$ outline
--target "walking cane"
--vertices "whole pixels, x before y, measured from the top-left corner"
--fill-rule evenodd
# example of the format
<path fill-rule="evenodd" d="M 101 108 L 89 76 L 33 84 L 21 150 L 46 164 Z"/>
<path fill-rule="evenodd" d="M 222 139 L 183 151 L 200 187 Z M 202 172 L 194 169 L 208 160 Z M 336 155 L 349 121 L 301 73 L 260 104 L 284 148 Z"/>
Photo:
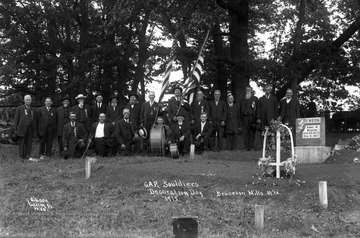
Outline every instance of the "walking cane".
<path fill-rule="evenodd" d="M 82 160 L 83 158 L 86 153 L 88 149 L 90 144 L 89 141 L 90 140 L 88 140 L 86 149 L 85 150 L 82 156 L 81 157 Z M 90 139 L 94 138 L 92 137 L 90 138 L 89 139 Z"/>

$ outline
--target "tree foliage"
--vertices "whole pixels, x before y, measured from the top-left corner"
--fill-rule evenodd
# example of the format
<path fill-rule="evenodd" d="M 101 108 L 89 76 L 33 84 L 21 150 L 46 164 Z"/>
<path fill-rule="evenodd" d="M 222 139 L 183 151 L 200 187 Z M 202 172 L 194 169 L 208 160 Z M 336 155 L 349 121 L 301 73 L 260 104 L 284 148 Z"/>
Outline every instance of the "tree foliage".
<path fill-rule="evenodd" d="M 146 85 L 156 80 L 160 82 L 171 51 L 171 47 L 165 47 L 163 42 L 175 42 L 176 48 L 173 53 L 177 56 L 177 69 L 182 69 L 183 75 L 178 84 L 189 75 L 207 30 L 211 30 L 210 37 L 205 49 L 205 63 L 200 85 L 209 94 L 216 88 L 220 89 L 224 96 L 230 90 L 238 97 L 244 92 L 244 88 L 252 79 L 260 86 L 269 83 L 274 85 L 278 97 L 282 98 L 284 89 L 291 87 L 298 92 L 299 99 L 305 103 L 313 96 L 338 99 L 349 98 L 346 86 L 360 84 L 360 35 L 358 31 L 360 24 L 359 16 L 360 4 L 355 0 L 338 1 L 334 0 L 277 0 L 273 1 L 247 0 L 172 0 L 168 1 L 154 0 L 73 0 L 3 0 L 0 4 L 0 96 L 4 99 L 14 95 L 32 94 L 39 103 L 47 96 L 54 96 L 56 101 L 66 94 L 73 98 L 79 93 L 88 94 L 91 101 L 96 92 L 104 93 L 106 101 L 112 93 L 117 93 L 124 102 L 128 93 L 136 91 L 145 99 Z M 342 106 L 338 104 L 334 108 Z"/>

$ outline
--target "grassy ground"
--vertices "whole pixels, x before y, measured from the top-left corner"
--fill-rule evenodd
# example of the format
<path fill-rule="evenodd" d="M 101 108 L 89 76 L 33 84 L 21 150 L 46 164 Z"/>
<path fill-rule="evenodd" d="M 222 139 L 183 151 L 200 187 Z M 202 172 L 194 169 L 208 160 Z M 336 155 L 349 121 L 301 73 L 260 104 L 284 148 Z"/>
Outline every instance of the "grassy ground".
<path fill-rule="evenodd" d="M 0 179 L 0 203 L 0 237 L 167 237 L 173 237 L 172 218 L 184 214 L 198 217 L 199 225 L 199 237 L 209 238 L 218 237 L 360 237 L 360 185 L 359 164 L 351 163 L 353 157 L 360 154 L 353 151 L 341 151 L 335 162 L 331 157 L 325 164 L 307 165 L 299 165 L 294 180 L 258 177 L 257 161 L 261 152 L 221 152 L 207 153 L 192 160 L 185 158 L 177 160 L 159 157 L 130 157 L 100 158 L 93 164 L 91 177 L 86 181 L 84 171 L 84 160 L 63 160 L 57 158 L 37 163 L 23 163 L 15 160 L 16 146 L 1 146 Z M 265 204 L 265 230 L 261 233 L 254 229 L 254 204 Z M 318 206 L 318 181 L 328 181 L 329 207 L 326 211 Z M 46 199 L 44 211 L 39 211 L 30 206 L 32 200 Z M 156 192 L 161 193 L 178 193 L 175 195 L 151 194 Z"/>

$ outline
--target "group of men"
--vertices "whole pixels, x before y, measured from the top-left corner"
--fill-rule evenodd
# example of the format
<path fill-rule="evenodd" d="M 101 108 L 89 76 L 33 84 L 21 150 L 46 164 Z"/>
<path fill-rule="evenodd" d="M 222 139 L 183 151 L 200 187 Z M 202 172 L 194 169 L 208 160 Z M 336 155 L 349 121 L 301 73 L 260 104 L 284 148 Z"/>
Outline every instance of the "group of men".
<path fill-rule="evenodd" d="M 208 150 L 219 151 L 223 149 L 223 137 L 226 137 L 226 150 L 238 150 L 238 140 L 240 132 L 243 132 L 245 150 L 254 150 L 255 130 L 262 130 L 270 124 L 271 120 L 278 119 L 294 127 L 296 118 L 300 116 L 299 102 L 293 99 L 291 89 L 287 90 L 286 97 L 280 101 L 280 108 L 276 97 L 271 94 L 272 87 L 268 85 L 264 87 L 265 95 L 259 99 L 255 97 L 250 86 L 246 87 L 245 98 L 238 98 L 236 103 L 232 94 L 228 94 L 225 101 L 221 100 L 220 90 L 215 90 L 211 101 L 206 101 L 202 91 L 198 91 L 195 100 L 190 104 L 184 99 L 182 88 L 178 87 L 174 88 L 174 96 L 169 100 L 166 110 L 162 111 L 162 105 L 155 101 L 155 92 L 149 92 L 149 100 L 140 105 L 137 94 L 129 94 L 129 103 L 123 107 L 116 96 L 111 96 L 109 104 L 103 103 L 103 97 L 100 93 L 95 96 L 96 102 L 91 106 L 85 103 L 86 96 L 80 94 L 74 98 L 78 104 L 70 108 L 70 97 L 61 98 L 62 105 L 56 109 L 52 107 L 52 99 L 49 97 L 45 99 L 45 105 L 37 109 L 31 106 L 31 96 L 27 94 L 24 98 L 25 104 L 16 108 L 15 119 L 15 132 L 18 137 L 19 155 L 23 160 L 37 161 L 53 156 L 53 139 L 57 137 L 60 153 L 64 158 L 79 157 L 85 152 L 86 148 L 93 147 L 96 154 L 102 156 L 115 156 L 118 152 L 126 154 L 137 153 L 149 149 L 150 143 L 150 133 L 152 126 L 156 125 L 165 127 L 165 139 L 167 145 L 176 144 L 179 154 L 188 154 L 190 145 L 195 143 L 196 151 L 200 152 Z M 32 141 L 37 135 L 40 140 L 39 153 L 40 159 L 30 158 Z"/>

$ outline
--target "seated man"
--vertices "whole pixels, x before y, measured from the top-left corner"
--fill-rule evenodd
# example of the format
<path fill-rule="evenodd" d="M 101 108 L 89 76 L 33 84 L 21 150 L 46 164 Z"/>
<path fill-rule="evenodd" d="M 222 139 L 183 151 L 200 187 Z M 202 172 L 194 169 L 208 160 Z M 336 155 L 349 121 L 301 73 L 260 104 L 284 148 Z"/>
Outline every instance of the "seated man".
<path fill-rule="evenodd" d="M 84 152 L 86 148 L 86 144 L 85 141 L 87 140 L 88 134 L 86 130 L 84 125 L 82 123 L 76 122 L 77 117 L 76 113 L 72 111 L 69 115 L 70 122 L 64 125 L 63 132 L 63 138 L 62 136 L 64 149 L 63 154 L 64 159 L 81 157 L 81 156 Z"/>
<path fill-rule="evenodd" d="M 115 128 L 111 123 L 105 122 L 106 118 L 105 113 L 100 113 L 99 115 L 98 122 L 93 123 L 90 131 L 89 142 L 90 143 L 91 143 L 93 138 L 93 140 L 95 147 L 95 153 L 103 157 L 107 156 L 109 152 L 113 152 L 115 146 L 114 141 L 114 132 Z"/>
<path fill-rule="evenodd" d="M 202 113 L 200 116 L 200 122 L 194 126 L 194 134 L 195 142 L 194 142 L 197 152 L 201 153 L 201 152 L 209 150 L 210 147 L 211 149 L 211 136 L 213 131 L 213 127 L 211 123 L 207 121 L 207 113 Z"/>
<path fill-rule="evenodd" d="M 187 153 L 189 149 L 189 143 L 191 134 L 190 127 L 185 123 L 184 122 L 185 117 L 181 115 L 177 116 L 177 124 L 174 124 L 171 128 L 172 134 L 171 132 L 171 137 L 170 141 L 177 144 L 178 150 L 181 155 L 183 155 Z"/>
<path fill-rule="evenodd" d="M 134 152 L 137 153 L 139 152 L 140 138 L 136 130 L 137 127 L 135 122 L 133 122 L 130 118 L 130 110 L 126 107 L 123 111 L 123 119 L 120 120 L 116 122 L 115 136 L 120 146 L 121 150 L 125 150 L 125 155 L 127 155 L 131 154 L 132 149 L 131 148 L 133 144 L 134 146 Z"/>

